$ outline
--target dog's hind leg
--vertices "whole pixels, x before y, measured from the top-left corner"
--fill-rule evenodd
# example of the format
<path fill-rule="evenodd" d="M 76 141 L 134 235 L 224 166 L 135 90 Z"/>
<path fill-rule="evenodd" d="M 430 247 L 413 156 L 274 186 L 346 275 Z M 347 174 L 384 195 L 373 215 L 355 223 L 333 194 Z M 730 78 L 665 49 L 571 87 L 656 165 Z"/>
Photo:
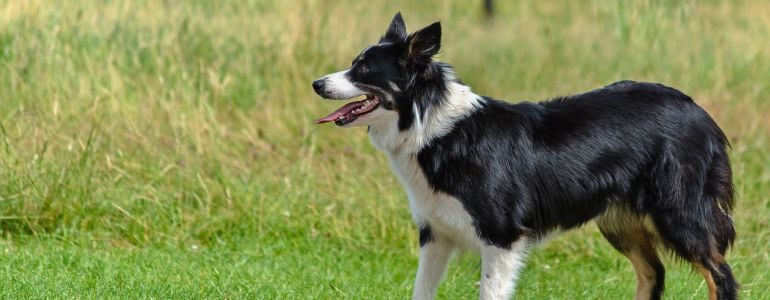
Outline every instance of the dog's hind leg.
<path fill-rule="evenodd" d="M 659 258 L 654 244 L 655 238 L 650 229 L 646 226 L 643 218 L 624 209 L 615 208 L 609 211 L 597 219 L 597 224 L 601 232 L 613 247 L 629 259 L 635 271 L 637 279 L 636 300 L 660 299 L 664 289 L 665 269 Z"/>
<path fill-rule="evenodd" d="M 669 215 L 661 216 L 656 219 L 656 224 L 667 245 L 672 248 L 677 255 L 690 262 L 703 276 L 709 289 L 709 299 L 714 300 L 718 299 L 723 300 L 736 299 L 739 285 L 733 275 L 732 270 L 723 257 L 724 249 L 717 240 L 724 238 L 715 235 L 718 231 L 710 227 L 713 223 L 699 219 L 693 219 L 683 215 Z"/>
<path fill-rule="evenodd" d="M 481 251 L 482 261 L 482 271 L 480 285 L 480 295 L 479 299 L 485 300 L 492 299 L 509 299 L 515 288 L 516 281 L 518 278 L 518 273 L 524 265 L 524 261 L 530 246 L 530 240 L 526 237 L 521 236 L 518 240 L 511 244 L 509 248 L 503 248 L 492 245 L 484 246 Z"/>
<path fill-rule="evenodd" d="M 718 136 L 708 136 L 687 140 L 688 144 L 678 145 L 669 145 L 656 161 L 656 165 L 651 169 L 643 191 L 647 197 L 640 201 L 649 213 L 664 245 L 672 250 L 681 258 L 690 262 L 703 276 L 709 288 L 709 299 L 737 299 L 739 285 L 724 257 L 727 250 L 735 238 L 735 229 L 730 215 L 733 204 L 733 195 L 732 176 L 726 150 L 726 141 L 718 128 L 712 128 Z M 693 148 L 699 141 L 708 151 Z M 711 140 L 709 144 L 701 142 Z"/>
<path fill-rule="evenodd" d="M 693 262 L 693 266 L 702 274 L 707 284 L 709 291 L 709 300 L 726 299 L 737 299 L 737 291 L 738 285 L 734 278 L 730 267 L 721 256 L 718 256 L 718 262 L 712 259 L 707 259 L 702 262 Z"/>
<path fill-rule="evenodd" d="M 453 251 L 456 247 L 453 242 L 445 237 L 432 232 L 428 226 L 423 226 L 420 231 L 420 245 L 419 264 L 413 294 L 413 299 L 433 299 L 438 286 L 442 278 Z"/>

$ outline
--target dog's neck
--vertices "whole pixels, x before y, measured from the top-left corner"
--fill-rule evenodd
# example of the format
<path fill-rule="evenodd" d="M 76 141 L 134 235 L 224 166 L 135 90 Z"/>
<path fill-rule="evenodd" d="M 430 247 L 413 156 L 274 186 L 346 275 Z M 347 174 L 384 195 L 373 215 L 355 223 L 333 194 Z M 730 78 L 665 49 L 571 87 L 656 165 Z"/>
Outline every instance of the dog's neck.
<path fill-rule="evenodd" d="M 445 135 L 454 128 L 455 123 L 469 115 L 480 107 L 484 99 L 471 91 L 470 87 L 460 83 L 452 77 L 446 81 L 446 92 L 441 100 L 434 104 L 426 106 L 422 113 L 416 102 L 412 101 L 414 120 L 409 128 L 403 130 L 399 129 L 398 120 L 387 120 L 370 125 L 369 134 L 371 141 L 376 148 L 391 155 L 404 154 L 415 154 L 428 145 L 434 139 Z M 394 113 L 393 118 L 398 118 Z"/>

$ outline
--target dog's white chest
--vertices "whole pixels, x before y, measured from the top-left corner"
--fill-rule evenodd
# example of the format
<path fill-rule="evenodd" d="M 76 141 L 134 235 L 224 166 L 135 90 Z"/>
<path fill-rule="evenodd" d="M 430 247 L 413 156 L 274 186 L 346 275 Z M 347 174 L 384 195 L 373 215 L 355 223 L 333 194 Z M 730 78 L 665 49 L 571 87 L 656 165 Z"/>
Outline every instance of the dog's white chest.
<path fill-rule="evenodd" d="M 477 250 L 482 244 L 475 231 L 472 218 L 464 208 L 459 200 L 442 192 L 435 191 L 430 187 L 424 174 L 416 160 L 415 154 L 388 154 L 391 164 L 398 178 L 406 190 L 414 221 L 419 225 L 428 224 L 432 231 L 454 240 L 458 245 Z"/>

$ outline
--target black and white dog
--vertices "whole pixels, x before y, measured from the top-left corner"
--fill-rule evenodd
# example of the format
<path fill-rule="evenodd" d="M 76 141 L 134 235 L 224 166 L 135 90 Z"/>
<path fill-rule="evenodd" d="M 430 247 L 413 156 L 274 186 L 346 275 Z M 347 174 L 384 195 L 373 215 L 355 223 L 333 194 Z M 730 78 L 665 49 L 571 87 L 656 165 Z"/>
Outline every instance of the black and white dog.
<path fill-rule="evenodd" d="M 708 114 L 681 91 L 658 84 L 621 81 L 587 93 L 540 102 L 511 104 L 475 94 L 455 77 L 451 67 L 432 58 L 440 49 L 441 29 L 439 22 L 408 35 L 401 15 L 397 13 L 382 39 L 356 56 L 350 68 L 313 81 L 315 92 L 326 99 L 347 99 L 365 95 L 322 118 L 317 123 L 334 122 L 340 127 L 366 126 L 373 145 L 387 155 L 396 175 L 406 189 L 420 238 L 419 264 L 413 296 L 417 299 L 432 299 L 453 251 L 461 247 L 481 252 L 480 299 L 509 299 L 529 248 L 550 233 L 573 229 L 594 219 L 607 241 L 630 260 L 637 275 L 637 299 L 660 299 L 664 286 L 664 269 L 657 250 L 668 249 L 694 266 L 705 277 L 711 299 L 736 299 L 738 285 L 724 257 L 735 236 L 732 219 L 733 189 L 725 135 Z"/>

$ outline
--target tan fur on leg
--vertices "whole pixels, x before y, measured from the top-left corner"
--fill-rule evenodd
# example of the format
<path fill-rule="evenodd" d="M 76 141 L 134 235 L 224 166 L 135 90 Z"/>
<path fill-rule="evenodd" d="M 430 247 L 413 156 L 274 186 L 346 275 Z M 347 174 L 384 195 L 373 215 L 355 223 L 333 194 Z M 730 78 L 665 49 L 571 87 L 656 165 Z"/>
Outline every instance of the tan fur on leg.
<path fill-rule="evenodd" d="M 643 257 L 645 256 L 635 251 L 627 254 L 626 256 L 631 262 L 636 273 L 637 279 L 637 288 L 634 300 L 647 300 L 651 298 L 651 292 L 656 280 L 655 275 L 655 271 Z"/>
<path fill-rule="evenodd" d="M 712 275 L 710 271 L 701 264 L 699 263 L 693 263 L 694 267 L 702 274 L 707 284 L 709 291 L 709 300 L 717 300 L 717 288 Z"/>

